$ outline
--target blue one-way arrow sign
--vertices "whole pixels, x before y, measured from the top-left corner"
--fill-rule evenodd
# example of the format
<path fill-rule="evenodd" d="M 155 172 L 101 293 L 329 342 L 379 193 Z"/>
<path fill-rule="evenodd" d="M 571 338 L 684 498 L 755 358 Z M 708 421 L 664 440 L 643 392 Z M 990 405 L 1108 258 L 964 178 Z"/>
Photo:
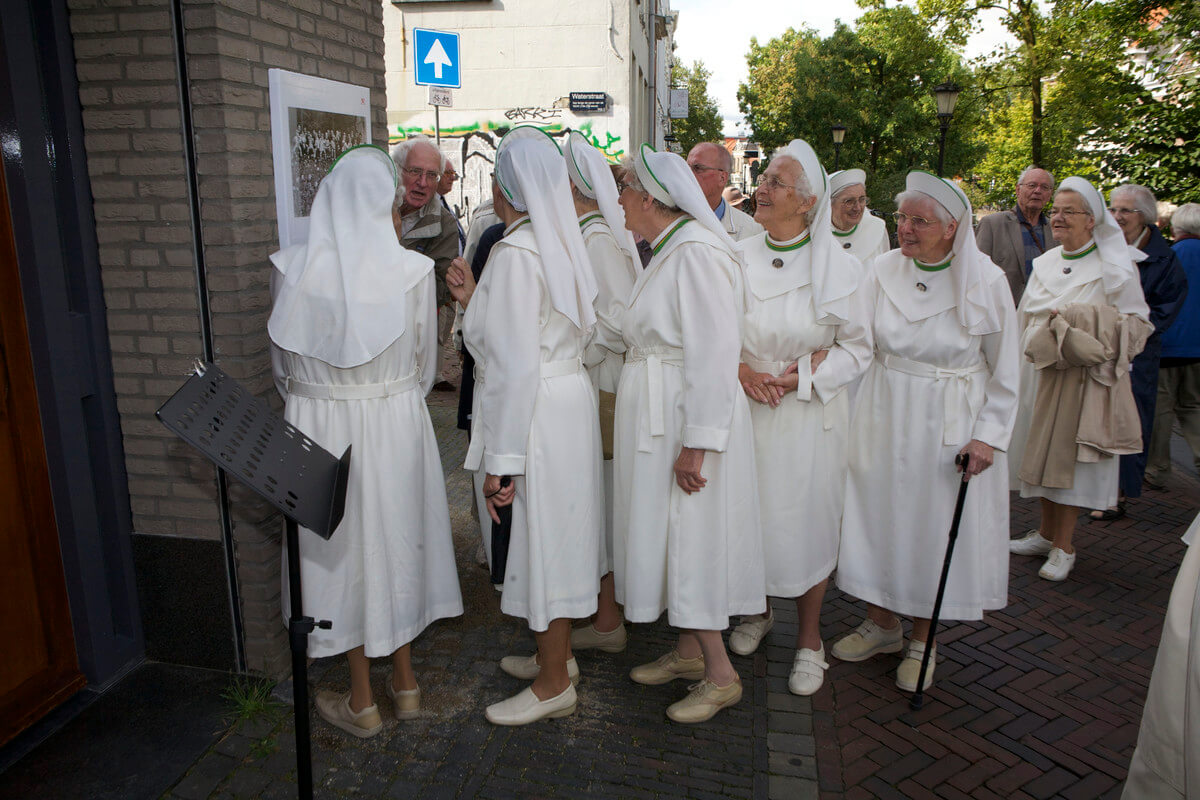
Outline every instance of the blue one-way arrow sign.
<path fill-rule="evenodd" d="M 459 34 L 426 29 L 413 28 L 415 85 L 424 85 L 457 88 L 461 88 Z"/>

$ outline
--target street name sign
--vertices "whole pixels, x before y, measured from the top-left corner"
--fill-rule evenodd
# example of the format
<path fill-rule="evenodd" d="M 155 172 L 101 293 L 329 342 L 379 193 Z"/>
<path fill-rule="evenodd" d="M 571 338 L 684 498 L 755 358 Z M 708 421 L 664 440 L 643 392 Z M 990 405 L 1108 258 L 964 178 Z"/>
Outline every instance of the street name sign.
<path fill-rule="evenodd" d="M 414 75 L 416 85 L 435 86 L 453 88 L 461 88 L 459 34 L 427 29 L 413 28 Z"/>

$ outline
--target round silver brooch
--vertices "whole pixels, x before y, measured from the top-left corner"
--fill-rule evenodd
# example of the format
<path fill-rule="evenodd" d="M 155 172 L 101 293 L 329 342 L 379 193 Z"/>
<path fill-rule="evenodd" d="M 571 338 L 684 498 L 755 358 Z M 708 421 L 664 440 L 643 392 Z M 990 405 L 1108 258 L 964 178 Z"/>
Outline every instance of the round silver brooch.
<path fill-rule="evenodd" d="M 1062 270 L 1064 274 L 1069 274 L 1072 272 L 1072 268 L 1069 266 L 1063 268 L 1063 270 Z"/>
<path fill-rule="evenodd" d="M 783 262 L 781 258 L 776 258 L 772 260 L 772 266 L 778 269 L 783 267 Z"/>
<path fill-rule="evenodd" d="M 927 286 L 921 282 L 916 283 L 916 287 L 919 291 L 923 292 L 927 291 Z"/>

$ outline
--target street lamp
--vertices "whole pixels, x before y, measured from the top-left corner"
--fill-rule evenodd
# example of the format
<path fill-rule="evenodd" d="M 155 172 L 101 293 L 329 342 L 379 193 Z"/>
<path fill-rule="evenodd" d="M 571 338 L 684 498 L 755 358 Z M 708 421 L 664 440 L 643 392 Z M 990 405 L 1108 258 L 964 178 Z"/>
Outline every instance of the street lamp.
<path fill-rule="evenodd" d="M 834 172 L 838 171 L 839 167 L 840 153 L 840 149 L 843 142 L 847 128 L 843 125 L 838 123 L 831 126 L 832 137 L 835 148 Z"/>
<path fill-rule="evenodd" d="M 955 108 L 961 88 L 952 82 L 947 82 L 934 87 L 933 91 L 936 101 L 940 132 L 940 137 L 937 174 L 940 178 L 943 174 L 944 154 L 947 130 Z"/>

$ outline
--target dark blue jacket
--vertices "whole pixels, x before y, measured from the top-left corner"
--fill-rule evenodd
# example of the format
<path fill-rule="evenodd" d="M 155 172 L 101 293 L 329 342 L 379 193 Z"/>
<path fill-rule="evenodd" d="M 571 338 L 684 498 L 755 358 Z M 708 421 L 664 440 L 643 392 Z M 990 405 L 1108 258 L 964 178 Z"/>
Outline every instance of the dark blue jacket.
<path fill-rule="evenodd" d="M 1134 370 L 1137 371 L 1139 361 L 1147 365 L 1151 361 L 1155 370 L 1160 356 L 1163 334 L 1172 324 L 1182 309 L 1187 293 L 1188 284 L 1186 275 L 1178 257 L 1154 224 L 1147 226 L 1150 232 L 1149 241 L 1139 249 L 1148 256 L 1138 264 L 1140 280 L 1150 312 L 1149 320 L 1154 327 L 1154 331 L 1141 354 L 1134 361 Z"/>
<path fill-rule="evenodd" d="M 1200 358 L 1200 239 L 1186 239 L 1175 243 L 1172 248 L 1181 264 L 1188 284 L 1197 290 L 1188 293 L 1175 320 L 1163 335 L 1161 352 L 1162 358 Z"/>

